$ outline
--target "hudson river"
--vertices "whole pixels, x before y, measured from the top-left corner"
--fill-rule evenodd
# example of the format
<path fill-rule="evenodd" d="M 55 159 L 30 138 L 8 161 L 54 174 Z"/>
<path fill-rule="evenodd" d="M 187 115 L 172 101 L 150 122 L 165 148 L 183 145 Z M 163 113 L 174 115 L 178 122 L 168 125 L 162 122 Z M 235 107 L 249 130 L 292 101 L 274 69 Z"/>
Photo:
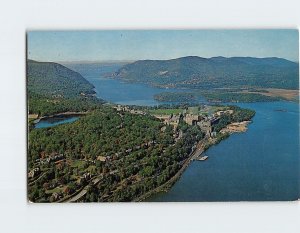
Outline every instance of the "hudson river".
<path fill-rule="evenodd" d="M 169 192 L 156 194 L 146 201 L 232 201 L 261 200 L 294 200 L 299 198 L 299 179 L 300 175 L 299 144 L 299 103 L 283 102 L 249 103 L 240 103 L 239 106 L 256 110 L 256 114 L 247 132 L 234 134 L 219 144 L 211 147 L 204 153 L 210 157 L 205 162 L 193 161 Z M 97 97 L 116 103 L 132 105 L 155 105 L 159 103 L 153 99 L 153 95 L 165 91 L 183 91 L 174 89 L 161 89 L 139 84 L 124 83 L 118 80 L 105 78 L 105 73 L 115 71 L 119 66 L 110 66 L 100 67 L 96 65 L 85 64 L 81 65 L 70 65 L 66 66 L 79 72 L 96 87 Z"/>

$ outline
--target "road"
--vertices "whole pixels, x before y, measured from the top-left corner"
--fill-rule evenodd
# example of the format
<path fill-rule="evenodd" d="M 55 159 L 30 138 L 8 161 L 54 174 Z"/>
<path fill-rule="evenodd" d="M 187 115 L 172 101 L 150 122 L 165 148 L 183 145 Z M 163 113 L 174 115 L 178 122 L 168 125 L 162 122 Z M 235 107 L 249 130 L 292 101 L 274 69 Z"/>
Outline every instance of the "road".
<path fill-rule="evenodd" d="M 84 196 L 85 196 L 88 191 L 88 189 L 92 186 L 97 184 L 102 178 L 102 176 L 98 176 L 94 178 L 89 182 L 92 182 L 92 184 L 89 184 L 84 187 L 79 193 L 69 199 L 68 199 L 62 202 L 66 203 L 75 202 L 79 200 Z"/>
<path fill-rule="evenodd" d="M 152 190 L 133 200 L 133 201 L 137 202 L 142 201 L 150 196 L 155 193 L 160 192 L 169 188 L 182 174 L 186 168 L 187 168 L 191 161 L 195 159 L 201 155 L 204 151 L 204 147 L 206 142 L 207 142 L 207 138 L 205 138 L 198 142 L 198 143 L 195 150 L 192 152 L 191 152 L 189 156 L 183 164 L 180 170 L 172 177 L 166 182 L 160 186 Z"/>

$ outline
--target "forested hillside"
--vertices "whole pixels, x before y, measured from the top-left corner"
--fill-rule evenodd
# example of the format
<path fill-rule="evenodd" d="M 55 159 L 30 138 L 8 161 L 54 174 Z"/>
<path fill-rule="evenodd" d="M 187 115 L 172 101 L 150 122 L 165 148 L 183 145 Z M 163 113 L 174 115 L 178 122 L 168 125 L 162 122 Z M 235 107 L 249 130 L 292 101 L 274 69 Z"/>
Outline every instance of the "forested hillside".
<path fill-rule="evenodd" d="M 37 94 L 35 93 L 29 92 L 29 97 L 28 104 L 29 114 L 37 114 L 40 116 L 44 116 L 51 115 L 64 112 L 80 112 L 84 111 L 93 110 L 99 107 L 99 104 L 103 103 L 103 101 L 94 97 L 82 97 L 82 96 L 71 98 L 50 98 L 44 95 Z"/>
<path fill-rule="evenodd" d="M 94 94 L 93 85 L 91 84 L 78 73 L 67 68 L 59 64 L 50 62 L 39 62 L 31 60 L 27 60 L 27 85 L 28 91 L 34 93 L 41 94 L 48 97 L 66 97 L 64 98 L 75 97 L 80 95 L 85 95 Z"/>
<path fill-rule="evenodd" d="M 37 114 L 40 116 L 50 115 L 67 111 L 85 111 L 95 109 L 102 101 L 94 97 L 94 86 L 81 76 L 80 74 L 61 65 L 56 63 L 46 62 L 39 62 L 28 60 L 27 63 L 27 86 L 28 102 L 29 114 Z"/>
<path fill-rule="evenodd" d="M 221 57 L 203 58 L 195 56 L 189 56 L 176 59 L 166 60 L 141 60 L 124 66 L 111 76 L 133 82 L 139 82 L 162 87 L 173 87 L 203 89 L 231 87 L 250 87 L 273 88 L 298 89 L 299 78 L 298 63 L 279 58 L 263 58 L 241 57 L 235 57 L 229 58 Z"/>
<path fill-rule="evenodd" d="M 174 131 L 172 126 L 166 126 L 160 121 L 149 115 L 136 115 L 125 112 L 119 114 L 114 108 L 102 106 L 99 110 L 93 112 L 73 123 L 42 129 L 35 129 L 29 133 L 29 150 L 28 159 L 29 167 L 36 167 L 39 162 L 41 178 L 29 187 L 29 200 L 36 202 L 42 202 L 57 201 L 57 196 L 52 195 L 56 193 L 61 198 L 70 196 L 93 180 L 98 180 L 98 184 L 89 189 L 83 201 L 129 201 L 162 184 L 178 171 L 192 150 L 192 146 L 204 136 L 197 125 L 189 127 L 182 121 L 177 129 L 182 131 L 182 137 L 176 141 L 174 137 Z M 62 153 L 65 159 L 58 163 L 54 161 L 43 163 L 50 155 L 54 155 Z"/>

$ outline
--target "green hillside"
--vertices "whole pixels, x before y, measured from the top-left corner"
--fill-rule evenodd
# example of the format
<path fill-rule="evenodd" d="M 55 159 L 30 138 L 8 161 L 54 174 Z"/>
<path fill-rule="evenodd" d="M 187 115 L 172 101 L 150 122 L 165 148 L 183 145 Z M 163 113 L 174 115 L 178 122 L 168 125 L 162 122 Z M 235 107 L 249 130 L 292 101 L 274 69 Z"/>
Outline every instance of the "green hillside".
<path fill-rule="evenodd" d="M 127 81 L 144 83 L 156 86 L 165 87 L 173 87 L 201 89 L 222 88 L 226 87 L 230 88 L 247 87 L 275 88 L 294 89 L 298 89 L 299 70 L 298 70 L 299 64 L 294 62 L 279 58 L 266 58 L 236 57 L 228 58 L 222 57 L 204 58 L 192 56 L 168 60 L 141 60 L 124 66 L 111 76 L 122 79 Z"/>
<path fill-rule="evenodd" d="M 29 114 L 37 114 L 40 116 L 52 115 L 58 113 L 70 111 L 78 112 L 81 111 L 86 111 L 95 109 L 99 107 L 99 103 L 103 103 L 103 101 L 95 97 L 94 86 L 85 79 L 78 73 L 59 64 L 48 62 L 39 62 L 28 60 L 27 63 L 27 83 L 28 105 Z"/>
<path fill-rule="evenodd" d="M 50 62 L 38 62 L 31 60 L 27 60 L 27 87 L 29 92 L 33 92 L 39 94 L 49 97 L 62 97 L 66 98 L 75 97 L 81 95 L 90 95 L 95 93 L 93 89 L 95 87 L 85 79 L 78 73 L 67 68 L 59 64 Z"/>

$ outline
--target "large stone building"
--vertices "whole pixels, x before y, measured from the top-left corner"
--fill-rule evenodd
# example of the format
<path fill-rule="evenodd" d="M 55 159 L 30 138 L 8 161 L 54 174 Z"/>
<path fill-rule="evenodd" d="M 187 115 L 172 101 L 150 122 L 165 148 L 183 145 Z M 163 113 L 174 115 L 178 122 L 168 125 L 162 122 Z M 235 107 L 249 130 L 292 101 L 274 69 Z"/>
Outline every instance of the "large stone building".
<path fill-rule="evenodd" d="M 197 115 L 189 114 L 185 114 L 183 118 L 183 119 L 187 124 L 191 125 L 195 125 L 202 119 L 201 116 Z"/>

